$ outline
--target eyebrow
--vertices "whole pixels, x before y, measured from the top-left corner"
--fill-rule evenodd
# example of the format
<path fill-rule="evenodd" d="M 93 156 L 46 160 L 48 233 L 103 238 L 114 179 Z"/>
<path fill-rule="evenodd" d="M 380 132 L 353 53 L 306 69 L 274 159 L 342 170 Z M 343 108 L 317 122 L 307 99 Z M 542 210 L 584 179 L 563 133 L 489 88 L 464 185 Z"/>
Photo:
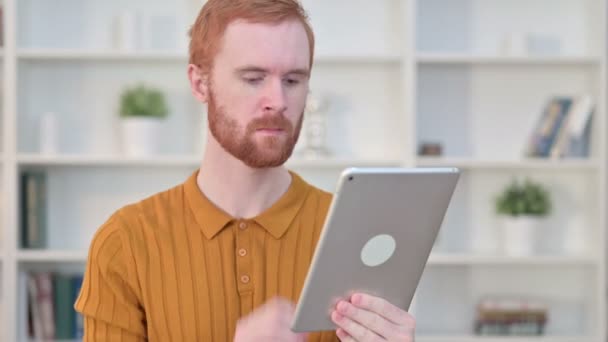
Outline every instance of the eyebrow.
<path fill-rule="evenodd" d="M 267 69 L 261 67 L 251 66 L 244 66 L 236 69 L 236 73 L 240 75 L 245 73 L 252 72 L 266 73 L 270 73 L 271 72 Z M 286 75 L 299 75 L 309 77 L 310 73 L 308 69 L 298 68 L 296 69 L 292 69 L 287 72 Z"/>

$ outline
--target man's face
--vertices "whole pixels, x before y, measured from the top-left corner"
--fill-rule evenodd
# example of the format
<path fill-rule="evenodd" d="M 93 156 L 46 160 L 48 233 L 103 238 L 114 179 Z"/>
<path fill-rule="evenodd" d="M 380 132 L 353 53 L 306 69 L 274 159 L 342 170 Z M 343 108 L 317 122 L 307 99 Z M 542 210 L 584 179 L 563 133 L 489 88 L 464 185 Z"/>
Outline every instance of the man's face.
<path fill-rule="evenodd" d="M 299 136 L 308 89 L 310 58 L 308 39 L 302 24 L 295 20 L 283 22 L 275 25 L 249 23 L 238 19 L 228 26 L 210 74 L 208 90 L 208 111 L 210 131 L 223 148 L 250 167 L 259 168 L 280 166 L 288 159 Z"/>

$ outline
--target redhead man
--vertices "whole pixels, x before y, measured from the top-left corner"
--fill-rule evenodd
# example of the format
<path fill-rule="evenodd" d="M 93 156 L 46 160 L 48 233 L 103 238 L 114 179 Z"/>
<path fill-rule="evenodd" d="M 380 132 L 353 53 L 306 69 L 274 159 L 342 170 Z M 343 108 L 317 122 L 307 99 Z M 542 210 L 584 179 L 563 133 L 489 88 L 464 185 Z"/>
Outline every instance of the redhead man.
<path fill-rule="evenodd" d="M 380 298 L 357 292 L 337 304 L 330 316 L 338 328 L 334 331 L 299 334 L 290 331 L 290 323 L 331 199 L 331 195 L 307 183 L 299 175 L 282 166 L 291 154 L 300 132 L 314 53 L 314 36 L 304 11 L 296 0 L 207 0 L 191 30 L 190 61 L 187 72 L 193 97 L 208 106 L 208 139 L 200 167 L 183 184 L 122 208 L 113 214 L 96 233 L 90 248 L 84 283 L 75 307 L 85 317 L 85 341 L 336 341 L 413 341 L 414 319 L 406 312 Z"/>

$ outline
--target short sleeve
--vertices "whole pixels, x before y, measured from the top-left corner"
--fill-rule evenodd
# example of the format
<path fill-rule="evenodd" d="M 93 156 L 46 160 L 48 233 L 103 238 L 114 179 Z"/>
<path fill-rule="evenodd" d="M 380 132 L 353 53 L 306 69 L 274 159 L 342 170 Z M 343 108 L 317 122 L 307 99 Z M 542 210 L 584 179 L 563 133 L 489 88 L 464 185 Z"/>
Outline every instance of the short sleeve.
<path fill-rule="evenodd" d="M 141 300 L 141 293 L 129 247 L 129 243 L 122 222 L 115 213 L 96 233 L 91 244 L 81 290 L 74 305 L 75 310 L 83 314 L 84 324 L 84 341 L 142 341 L 147 339 L 145 317 L 145 313 Z"/>

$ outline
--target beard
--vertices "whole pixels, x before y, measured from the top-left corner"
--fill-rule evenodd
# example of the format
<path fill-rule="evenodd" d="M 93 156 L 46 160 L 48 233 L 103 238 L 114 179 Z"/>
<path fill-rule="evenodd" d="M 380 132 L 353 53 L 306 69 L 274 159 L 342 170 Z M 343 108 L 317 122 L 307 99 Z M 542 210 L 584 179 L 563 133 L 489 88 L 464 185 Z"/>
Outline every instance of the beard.
<path fill-rule="evenodd" d="M 214 92 L 210 88 L 208 106 L 208 121 L 210 132 L 224 150 L 251 168 L 267 168 L 281 166 L 289 159 L 298 140 L 303 120 L 303 112 L 295 126 L 281 113 L 274 112 L 255 119 L 248 123 L 244 130 L 238 125 L 237 121 L 227 115 L 226 110 L 217 104 Z M 280 129 L 285 132 L 285 136 L 264 136 L 259 139 L 255 138 L 256 131 L 261 128 Z"/>

